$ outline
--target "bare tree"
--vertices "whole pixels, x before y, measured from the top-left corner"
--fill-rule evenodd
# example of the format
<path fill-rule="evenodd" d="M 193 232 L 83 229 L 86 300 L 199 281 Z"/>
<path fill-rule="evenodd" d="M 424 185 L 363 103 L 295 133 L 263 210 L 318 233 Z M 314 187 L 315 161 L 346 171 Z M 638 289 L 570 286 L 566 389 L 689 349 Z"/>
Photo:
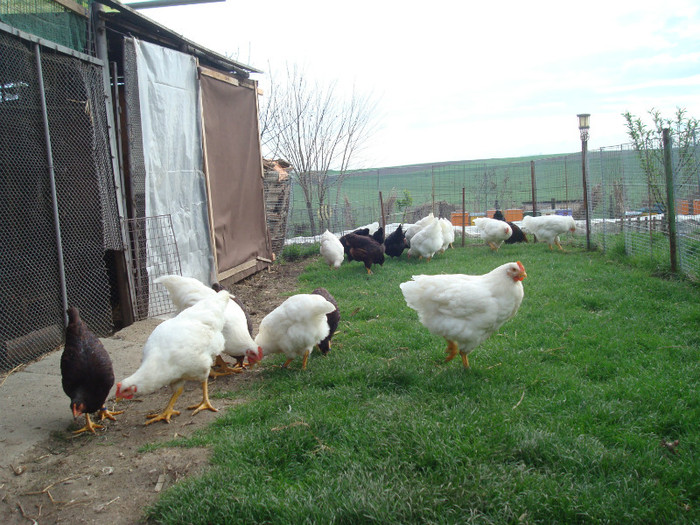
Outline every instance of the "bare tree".
<path fill-rule="evenodd" d="M 260 117 L 267 119 L 260 125 L 265 149 L 290 162 L 294 168 L 292 175 L 302 190 L 312 233 L 320 233 L 330 221 L 329 192 L 333 183 L 339 188 L 356 155 L 371 134 L 376 103 L 368 96 L 361 96 L 354 90 L 347 99 L 340 98 L 335 83 L 324 85 L 310 81 L 304 72 L 295 67 L 288 68 L 285 86 L 277 86 Z"/>
<path fill-rule="evenodd" d="M 678 153 L 675 157 L 675 162 L 673 168 L 679 184 L 688 184 L 697 173 L 698 169 L 695 152 L 697 131 L 699 122 L 696 118 L 687 117 L 685 109 L 677 108 L 674 120 L 663 118 L 659 110 L 653 108 L 648 112 L 653 123 L 650 127 L 639 118 L 628 112 L 623 114 L 627 128 L 627 132 L 639 157 L 641 167 L 647 179 L 649 206 L 653 206 L 657 203 L 665 203 L 665 191 L 662 134 L 664 128 L 669 128 L 672 142 Z"/>

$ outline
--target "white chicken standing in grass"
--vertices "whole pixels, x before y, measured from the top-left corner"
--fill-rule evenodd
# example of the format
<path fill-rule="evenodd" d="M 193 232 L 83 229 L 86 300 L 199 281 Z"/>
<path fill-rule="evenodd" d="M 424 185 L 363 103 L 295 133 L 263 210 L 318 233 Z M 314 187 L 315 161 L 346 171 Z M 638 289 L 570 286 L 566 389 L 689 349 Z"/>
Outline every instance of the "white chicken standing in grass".
<path fill-rule="evenodd" d="M 314 346 L 326 338 L 330 330 L 326 315 L 335 311 L 336 307 L 320 295 L 312 294 L 298 294 L 290 297 L 261 320 L 255 341 L 262 349 L 265 355 L 284 353 L 287 359 L 283 366 L 287 368 L 294 358 L 303 357 L 302 369 L 306 369 L 308 358 Z"/>
<path fill-rule="evenodd" d="M 171 417 L 181 414 L 173 408 L 176 401 L 184 390 L 184 385 L 187 380 L 195 380 L 201 382 L 203 397 L 201 404 L 187 407 L 194 410 L 193 415 L 204 409 L 219 411 L 210 404 L 208 393 L 208 376 L 215 357 L 224 349 L 224 338 L 222 334 L 224 323 L 224 312 L 230 300 L 228 292 L 222 291 L 200 301 L 157 326 L 148 338 L 143 349 L 142 363 L 137 371 L 117 384 L 116 399 L 131 399 L 135 394 L 143 395 L 153 392 L 164 386 L 170 385 L 174 392 L 162 413 L 149 415 L 146 425 L 158 421 L 170 422 Z"/>
<path fill-rule="evenodd" d="M 248 323 L 245 313 L 232 297 L 225 308 L 223 333 L 225 344 L 222 352 L 242 362 L 243 358 L 247 357 L 249 364 L 253 365 L 262 359 L 262 351 L 255 343 L 248 329 Z M 172 275 L 166 275 L 155 279 L 155 283 L 162 284 L 168 291 L 171 299 L 178 312 L 182 312 L 186 308 L 205 298 L 214 296 L 218 293 L 195 278 Z M 242 367 L 231 368 L 220 355 L 216 355 L 216 369 L 211 371 L 211 376 L 219 376 L 242 372 Z"/>
<path fill-rule="evenodd" d="M 486 217 L 479 217 L 474 220 L 474 224 L 480 232 L 482 238 L 489 246 L 493 251 L 497 251 L 500 247 L 500 245 L 512 235 L 512 228 L 506 222 Z"/>
<path fill-rule="evenodd" d="M 449 219 L 443 218 L 439 218 L 443 239 L 443 244 L 441 250 L 442 253 L 449 247 L 453 247 L 455 237 L 455 233 L 453 225 Z"/>
<path fill-rule="evenodd" d="M 414 224 L 409 224 L 405 225 L 404 230 L 405 234 L 405 238 L 410 242 L 413 236 L 426 226 L 432 222 L 435 218 L 432 212 L 426 216 L 422 218 Z"/>
<path fill-rule="evenodd" d="M 441 250 L 443 243 L 442 229 L 439 220 L 430 214 L 430 219 L 418 232 L 414 234 L 410 241 L 410 247 L 407 254 L 409 258 L 412 256 L 418 256 L 421 260 L 424 256 L 429 262 L 437 251 Z"/>
<path fill-rule="evenodd" d="M 561 245 L 559 235 L 569 232 L 574 234 L 576 229 L 576 225 L 572 216 L 553 215 L 544 215 L 539 217 L 525 216 L 522 222 L 522 229 L 528 233 L 535 235 L 537 239 L 548 243 L 550 251 L 555 243 L 560 250 L 565 251 Z"/>
<path fill-rule="evenodd" d="M 527 275 L 520 261 L 503 264 L 485 275 L 421 275 L 413 276 L 411 281 L 399 284 L 408 306 L 417 312 L 421 323 L 433 334 L 444 337 L 447 342 L 446 361 L 450 361 L 459 353 L 465 368 L 469 368 L 468 354 L 489 337 L 517 313 L 524 295 L 522 281 Z"/>
<path fill-rule="evenodd" d="M 320 244 L 320 252 L 324 259 L 331 269 L 335 268 L 339 268 L 344 259 L 344 248 L 338 237 L 328 230 L 327 230 L 321 235 Z"/>

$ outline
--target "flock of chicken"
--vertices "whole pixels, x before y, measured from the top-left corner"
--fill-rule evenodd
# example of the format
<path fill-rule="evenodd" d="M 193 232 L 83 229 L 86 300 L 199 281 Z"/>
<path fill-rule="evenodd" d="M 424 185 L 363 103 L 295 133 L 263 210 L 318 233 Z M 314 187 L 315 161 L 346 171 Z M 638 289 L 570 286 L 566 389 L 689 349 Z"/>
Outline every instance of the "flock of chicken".
<path fill-rule="evenodd" d="M 239 301 L 216 283 L 211 288 L 194 278 L 168 275 L 154 281 L 166 287 L 177 310 L 177 315 L 159 324 L 149 336 L 143 348 L 141 365 L 134 373 L 116 384 L 116 400 L 127 399 L 153 392 L 165 386 L 170 386 L 174 392 L 163 411 L 147 416 L 147 425 L 157 421 L 170 422 L 172 417 L 181 413 L 173 408 L 187 380 L 201 382 L 202 402 L 189 408 L 195 414 L 202 410 L 218 411 L 211 404 L 208 394 L 208 377 L 242 372 L 246 367 L 252 367 L 266 355 L 282 353 L 288 358 L 282 367 L 287 367 L 294 358 L 301 357 L 304 370 L 310 352 L 316 344 L 324 355 L 330 351 L 331 340 L 341 318 L 337 303 L 327 290 L 319 288 L 308 294 L 298 294 L 288 298 L 261 321 L 257 335 L 253 338 L 253 327 L 249 316 Z M 121 413 L 106 410 L 104 403 L 115 380 L 111 360 L 103 345 L 82 321 L 76 308 L 70 308 L 66 339 L 61 361 L 62 386 L 70 400 L 74 418 L 85 414 L 86 425 L 75 432 L 93 432 L 101 426 L 90 421 L 90 414 L 96 412 L 101 421 Z M 222 358 L 222 353 L 232 357 L 237 363 L 231 368 Z"/>
<path fill-rule="evenodd" d="M 141 365 L 134 373 L 117 383 L 116 400 L 152 393 L 164 386 L 170 386 L 174 392 L 163 411 L 147 416 L 147 425 L 157 421 L 169 421 L 181 413 L 173 408 L 187 380 L 201 382 L 202 403 L 188 407 L 195 414 L 202 410 L 216 411 L 208 397 L 208 377 L 242 372 L 246 367 L 252 367 L 266 355 L 282 353 L 287 357 L 285 368 L 296 358 L 302 358 L 302 369 L 306 368 L 308 356 L 316 345 L 325 356 L 330 350 L 331 340 L 340 320 L 338 303 L 326 289 L 319 288 L 310 293 L 291 296 L 262 319 L 255 337 L 251 320 L 240 301 L 216 283 L 210 287 L 193 278 L 169 275 L 157 279 L 168 291 L 178 313 L 155 328 L 144 345 Z M 420 322 L 432 333 L 447 340 L 447 362 L 459 353 L 464 367 L 469 368 L 468 354 L 516 314 L 524 296 L 522 281 L 527 275 L 521 262 L 508 262 L 483 275 L 418 275 L 399 285 L 407 305 L 417 312 Z M 76 308 L 70 308 L 61 368 L 63 389 L 70 399 L 74 418 L 85 414 L 86 425 L 75 432 L 93 432 L 102 426 L 92 422 L 89 415 L 96 412 L 101 420 L 121 414 L 105 409 L 105 401 L 115 380 L 111 360 L 99 339 L 86 327 Z M 409 256 L 431 259 L 438 251 L 445 251 L 454 240 L 454 229 L 448 220 L 436 218 L 431 214 L 405 229 L 401 226 L 385 239 L 381 227 L 371 234 L 368 227 L 338 238 L 327 230 L 322 236 L 320 251 L 331 268 L 340 266 L 345 257 L 363 262 L 369 275 L 373 264 L 384 264 L 384 253 L 398 258 L 407 247 Z M 547 216 L 523 222 L 523 229 L 562 249 L 558 235 L 576 229 L 571 217 Z M 494 250 L 515 234 L 513 226 L 502 220 L 482 219 L 477 225 L 485 242 Z M 231 368 L 221 355 L 231 356 L 237 362 Z"/>

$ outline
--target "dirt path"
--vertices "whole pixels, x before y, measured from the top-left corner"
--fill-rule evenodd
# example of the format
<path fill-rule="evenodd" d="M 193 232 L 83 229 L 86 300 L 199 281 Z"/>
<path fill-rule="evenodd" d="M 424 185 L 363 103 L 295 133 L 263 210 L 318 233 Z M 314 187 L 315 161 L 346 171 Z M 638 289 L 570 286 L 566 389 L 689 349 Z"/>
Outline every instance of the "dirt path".
<path fill-rule="evenodd" d="M 160 449 L 150 452 L 139 452 L 144 445 L 163 442 L 179 436 L 187 436 L 208 424 L 227 409 L 243 401 L 236 399 L 215 399 L 214 404 L 219 410 L 218 414 L 204 410 L 192 418 L 186 410 L 169 424 L 143 425 L 146 414 L 164 407 L 171 394 L 167 387 L 138 401 L 127 402 L 121 407 L 127 410 L 113 422 L 108 420 L 104 429 L 93 436 L 82 435 L 74 437 L 68 428 L 61 432 L 54 432 L 24 455 L 22 464 L 6 464 L 0 456 L 0 524 L 104 523 L 129 525 L 141 522 L 144 508 L 156 500 L 160 492 L 185 477 L 199 473 L 207 466 L 209 453 L 207 449 Z M 256 332 L 261 319 L 284 300 L 285 295 L 296 288 L 298 277 L 307 261 L 274 265 L 270 272 L 263 271 L 229 287 L 247 307 L 253 319 Z M 255 370 L 248 373 L 215 379 L 210 382 L 210 392 L 244 390 L 257 380 Z M 157 323 L 152 319 L 129 326 L 112 337 L 144 342 Z M 193 383 L 187 385 L 178 408 L 201 401 L 201 388 Z M 44 396 L 54 393 L 26 392 L 38 408 Z M 68 401 L 66 397 L 66 413 L 55 416 L 69 418 Z"/>

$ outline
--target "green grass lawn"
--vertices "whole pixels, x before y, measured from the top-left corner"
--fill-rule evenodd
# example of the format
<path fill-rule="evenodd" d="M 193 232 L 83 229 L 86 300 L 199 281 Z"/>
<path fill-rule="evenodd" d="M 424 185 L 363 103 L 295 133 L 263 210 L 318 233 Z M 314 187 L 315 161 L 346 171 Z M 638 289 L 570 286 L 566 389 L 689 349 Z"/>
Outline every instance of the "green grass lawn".
<path fill-rule="evenodd" d="M 147 513 L 154 522 L 166 523 L 700 523 L 700 288 L 686 282 L 652 278 L 644 269 L 627 267 L 598 253 L 585 252 L 578 241 L 567 240 L 569 253 L 550 252 L 545 244 L 505 245 L 495 254 L 484 246 L 456 247 L 428 262 L 389 259 L 369 277 L 360 262 L 346 263 L 334 272 L 315 257 L 299 280 L 299 293 L 324 285 L 340 303 L 342 321 L 329 357 L 313 353 L 305 372 L 297 362 L 282 370 L 283 355 L 263 360 L 260 380 L 250 391 L 230 393 L 248 402 L 229 410 L 207 429 L 170 446 L 211 446 L 212 466 L 203 476 L 186 480 L 170 488 Z M 525 295 L 519 314 L 470 355 L 471 370 L 464 370 L 459 359 L 444 364 L 444 340 L 428 333 L 405 303 L 398 285 L 418 273 L 484 273 L 503 263 L 517 260 L 526 266 Z M 679 441 L 673 451 L 660 443 Z"/>

